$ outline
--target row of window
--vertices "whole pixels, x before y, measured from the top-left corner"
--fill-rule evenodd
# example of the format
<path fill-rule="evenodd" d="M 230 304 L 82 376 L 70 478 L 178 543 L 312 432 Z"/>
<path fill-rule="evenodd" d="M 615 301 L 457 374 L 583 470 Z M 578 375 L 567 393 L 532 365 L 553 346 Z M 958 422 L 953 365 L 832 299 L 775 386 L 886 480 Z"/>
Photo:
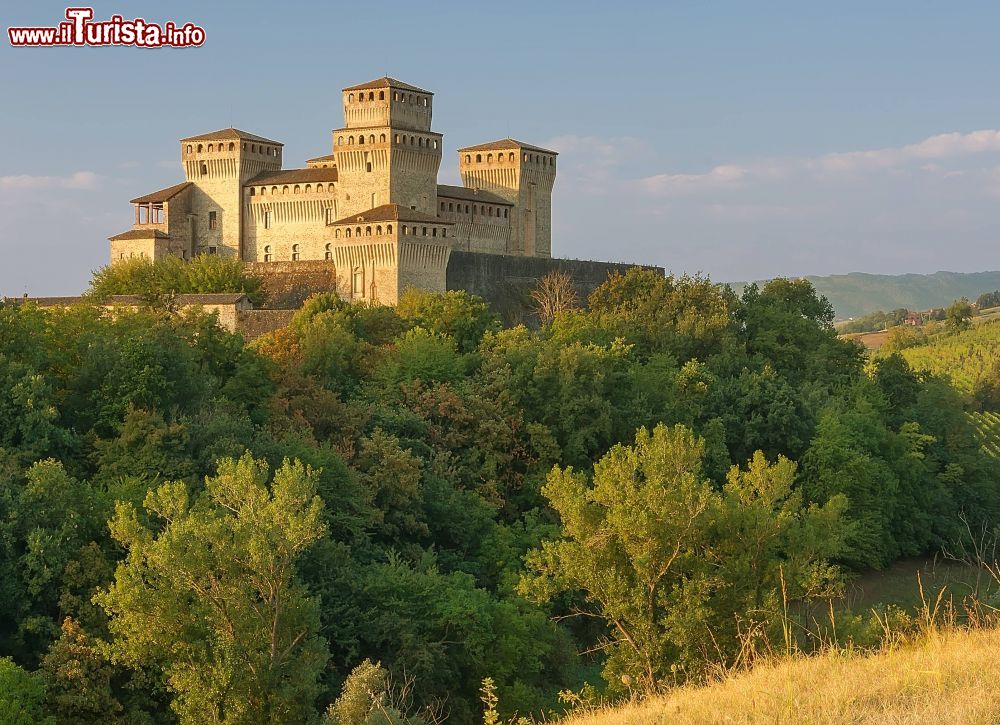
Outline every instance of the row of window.
<path fill-rule="evenodd" d="M 292 261 L 300 261 L 300 245 L 296 243 L 292 245 L 290 257 Z M 274 261 L 273 259 L 272 246 L 270 245 L 264 245 L 264 261 L 269 262 Z M 325 246 L 325 251 L 324 256 L 325 260 L 332 260 L 332 253 L 331 244 L 327 243 Z"/>
<path fill-rule="evenodd" d="M 538 154 L 523 153 L 523 161 L 526 163 L 532 163 L 547 166 L 554 167 L 555 163 L 555 157 Z M 503 163 L 505 154 L 501 152 L 497 154 L 495 158 L 493 153 L 486 154 L 486 163 L 492 163 L 495 161 L 499 163 Z M 483 163 L 484 155 L 478 152 L 475 156 L 475 163 Z M 507 155 L 507 161 L 513 163 L 515 160 L 515 153 L 510 151 Z M 470 164 L 473 158 L 472 154 L 465 154 L 465 163 Z"/>
<path fill-rule="evenodd" d="M 438 139 L 426 139 L 422 137 L 408 136 L 404 134 L 394 134 L 394 143 L 401 145 L 411 145 L 436 149 L 438 148 Z M 339 136 L 337 142 L 339 146 L 346 145 L 353 145 L 355 142 L 355 137 L 352 135 L 348 136 Z M 364 145 L 366 142 L 364 134 L 357 137 L 357 145 Z M 376 137 L 373 133 L 368 136 L 368 144 L 376 144 Z M 387 139 L 387 135 L 383 133 L 378 136 L 379 143 L 385 143 Z"/>
<path fill-rule="evenodd" d="M 403 103 L 408 103 L 428 107 L 430 102 L 429 97 L 410 93 L 401 93 L 398 91 L 393 91 L 393 100 Z M 385 101 L 385 91 L 381 90 L 376 93 L 372 90 L 367 93 L 361 92 L 357 93 L 357 101 L 359 102 L 380 100 Z M 348 103 L 355 103 L 355 95 L 353 92 L 348 95 Z"/>
<path fill-rule="evenodd" d="M 304 188 L 297 184 L 294 185 L 283 185 L 280 189 L 282 196 L 290 192 L 294 194 L 305 193 L 310 193 L 313 189 L 312 184 L 305 184 Z M 325 185 L 321 183 L 315 185 L 315 192 L 321 193 L 326 191 L 333 192 L 335 187 L 333 183 Z M 277 195 L 279 192 L 279 186 L 271 186 L 271 195 Z M 260 189 L 259 193 L 262 197 L 267 194 L 267 187 L 263 185 Z M 255 196 L 257 192 L 255 188 L 251 186 L 250 191 L 250 196 Z"/>
<path fill-rule="evenodd" d="M 249 144 L 249 151 L 254 154 L 259 153 L 268 156 L 276 157 L 281 153 L 277 147 L 253 144 Z M 196 152 L 201 153 L 206 150 L 203 144 L 193 145 L 189 143 L 186 147 L 186 152 L 189 154 Z M 216 145 L 211 143 L 207 145 L 207 152 L 221 151 L 227 151 L 227 146 L 223 143 L 219 143 L 216 150 Z M 228 151 L 235 151 L 236 145 L 234 142 L 229 142 L 228 147 Z M 248 151 L 248 145 L 245 141 L 242 145 L 242 151 Z"/>
<path fill-rule="evenodd" d="M 501 218 L 501 209 L 497 207 L 484 205 L 479 205 L 479 215 Z M 440 201 L 440 211 L 463 213 L 463 205 L 460 203 L 456 204 L 452 202 L 447 203 Z M 509 208 L 502 208 L 502 218 L 509 218 Z M 470 214 L 470 204 L 464 204 L 464 213 Z M 471 205 L 471 213 L 476 213 L 476 205 Z"/>

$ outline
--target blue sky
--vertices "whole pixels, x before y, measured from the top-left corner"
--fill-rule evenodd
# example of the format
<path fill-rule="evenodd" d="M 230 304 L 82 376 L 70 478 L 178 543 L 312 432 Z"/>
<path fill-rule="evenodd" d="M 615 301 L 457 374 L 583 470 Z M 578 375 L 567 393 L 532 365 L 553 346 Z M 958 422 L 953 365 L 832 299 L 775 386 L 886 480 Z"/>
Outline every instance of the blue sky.
<path fill-rule="evenodd" d="M 159 22 L 194 22 L 206 28 L 207 42 L 199 49 L 12 48 L 0 39 L 0 139 L 0 294 L 74 294 L 84 288 L 92 270 L 107 262 L 107 237 L 130 227 L 130 198 L 181 181 L 178 138 L 231 125 L 285 142 L 286 167 L 330 151 L 330 131 L 342 123 L 339 88 L 388 74 L 436 92 L 434 128 L 445 135 L 441 183 L 457 182 L 456 148 L 509 135 L 562 152 L 554 199 L 553 253 L 559 256 L 658 263 L 675 272 L 704 272 L 719 280 L 858 271 L 889 273 L 1000 269 L 1000 96 L 998 92 L 1000 7 L 997 3 L 855 2 L 432 2 L 119 2 L 94 5 L 97 20 L 116 14 Z M 0 25 L 56 25 L 66 5 L 37 0 L 0 9 Z"/>

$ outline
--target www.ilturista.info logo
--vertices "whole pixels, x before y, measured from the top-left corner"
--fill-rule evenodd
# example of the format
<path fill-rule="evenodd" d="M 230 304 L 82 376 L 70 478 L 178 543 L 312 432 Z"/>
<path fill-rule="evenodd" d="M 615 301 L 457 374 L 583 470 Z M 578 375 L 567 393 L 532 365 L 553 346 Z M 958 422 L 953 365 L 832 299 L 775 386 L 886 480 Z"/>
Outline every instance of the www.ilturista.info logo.
<path fill-rule="evenodd" d="M 178 48 L 201 46 L 205 40 L 205 29 L 191 23 L 181 25 L 171 22 L 160 24 L 148 22 L 141 18 L 127 20 L 118 14 L 105 21 L 93 22 L 94 10 L 88 7 L 66 8 L 65 14 L 66 20 L 53 27 L 9 27 L 8 32 L 10 44 L 15 47 L 78 46 L 130 46 L 146 48 L 174 47 Z"/>

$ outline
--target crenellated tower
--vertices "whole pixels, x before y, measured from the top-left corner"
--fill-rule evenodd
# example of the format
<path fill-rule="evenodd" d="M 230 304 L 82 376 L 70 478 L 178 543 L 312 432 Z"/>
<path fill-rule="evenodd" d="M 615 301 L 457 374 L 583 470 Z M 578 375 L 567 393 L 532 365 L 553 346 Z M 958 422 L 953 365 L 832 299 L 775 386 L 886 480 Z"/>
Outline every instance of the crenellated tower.
<path fill-rule="evenodd" d="M 551 257 L 551 195 L 556 173 L 556 152 L 507 138 L 458 150 L 461 177 L 465 187 L 493 192 L 514 205 L 511 226 L 510 252 L 514 254 L 543 257 Z"/>
<path fill-rule="evenodd" d="M 437 178 L 442 152 L 442 135 L 431 131 L 433 93 L 384 76 L 377 80 L 343 89 L 344 127 L 333 131 L 333 152 L 343 194 L 338 201 L 340 215 L 349 216 L 387 204 L 393 204 L 429 215 L 435 214 Z"/>
<path fill-rule="evenodd" d="M 193 184 L 187 211 L 187 230 L 171 230 L 171 237 L 186 232 L 191 256 L 204 253 L 215 253 L 242 257 L 242 187 L 250 179 L 264 172 L 280 170 L 282 163 L 282 143 L 244 132 L 233 128 L 181 139 L 181 156 L 186 179 Z"/>

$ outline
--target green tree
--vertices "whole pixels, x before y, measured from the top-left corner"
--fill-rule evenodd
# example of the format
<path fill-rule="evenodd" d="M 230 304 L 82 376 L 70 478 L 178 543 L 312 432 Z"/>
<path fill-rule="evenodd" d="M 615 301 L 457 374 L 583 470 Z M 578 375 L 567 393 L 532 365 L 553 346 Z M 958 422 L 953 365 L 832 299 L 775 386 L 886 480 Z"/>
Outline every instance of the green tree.
<path fill-rule="evenodd" d="M 970 321 L 974 314 L 974 310 L 968 299 L 963 297 L 963 298 L 956 300 L 946 309 L 945 320 L 946 328 L 951 331 L 958 331 L 966 329 L 970 326 Z"/>
<path fill-rule="evenodd" d="M 830 581 L 834 576 L 824 559 L 837 550 L 837 538 L 832 536 L 843 502 L 839 500 L 823 508 L 804 510 L 792 484 L 796 467 L 785 459 L 771 467 L 758 453 L 745 473 L 734 468 L 722 495 L 702 473 L 704 442 L 683 426 L 662 426 L 637 432 L 634 446 L 616 446 L 594 466 L 593 479 L 569 469 L 554 468 L 543 490 L 562 521 L 562 539 L 546 541 L 526 558 L 528 570 L 519 587 L 522 593 L 542 603 L 563 592 L 581 592 L 589 606 L 584 612 L 607 623 L 605 680 L 616 690 L 625 682 L 651 692 L 670 675 L 672 665 L 696 672 L 721 655 L 728 658 L 738 647 L 732 623 L 737 616 L 766 617 L 784 566 L 793 580 L 791 595 L 798 598 L 816 591 L 815 580 Z"/>
<path fill-rule="evenodd" d="M 2 657 L 0 661 L 0 725 L 55 725 L 56 719 L 46 713 L 45 706 L 46 689 L 44 681 L 38 674 L 27 672 L 18 666 L 8 657 Z"/>
<path fill-rule="evenodd" d="M 300 556 L 324 534 L 322 502 L 316 494 L 316 472 L 300 464 L 285 462 L 268 486 L 268 466 L 247 454 L 241 460 L 220 460 L 218 476 L 207 479 L 205 491 L 192 500 L 182 483 L 165 483 L 146 497 L 145 508 L 160 521 L 155 530 L 143 526 L 131 504 L 119 504 L 111 526 L 112 534 L 128 551 L 118 568 L 114 583 L 96 599 L 109 615 L 114 659 L 134 667 L 150 664 L 161 666 L 176 697 L 171 706 L 184 722 L 248 723 L 306 721 L 312 718 L 318 675 L 327 660 L 325 643 L 316 634 L 320 622 L 316 602 L 296 579 L 295 565 Z"/>
<path fill-rule="evenodd" d="M 173 295 L 187 293 L 245 293 L 253 304 L 261 304 L 266 298 L 263 279 L 249 272 L 240 260 L 219 255 L 198 255 L 188 262 L 172 255 L 155 261 L 144 258 L 133 258 L 100 268 L 94 274 L 87 294 L 99 301 L 115 295 L 136 295 L 153 304 L 167 304 Z"/>

